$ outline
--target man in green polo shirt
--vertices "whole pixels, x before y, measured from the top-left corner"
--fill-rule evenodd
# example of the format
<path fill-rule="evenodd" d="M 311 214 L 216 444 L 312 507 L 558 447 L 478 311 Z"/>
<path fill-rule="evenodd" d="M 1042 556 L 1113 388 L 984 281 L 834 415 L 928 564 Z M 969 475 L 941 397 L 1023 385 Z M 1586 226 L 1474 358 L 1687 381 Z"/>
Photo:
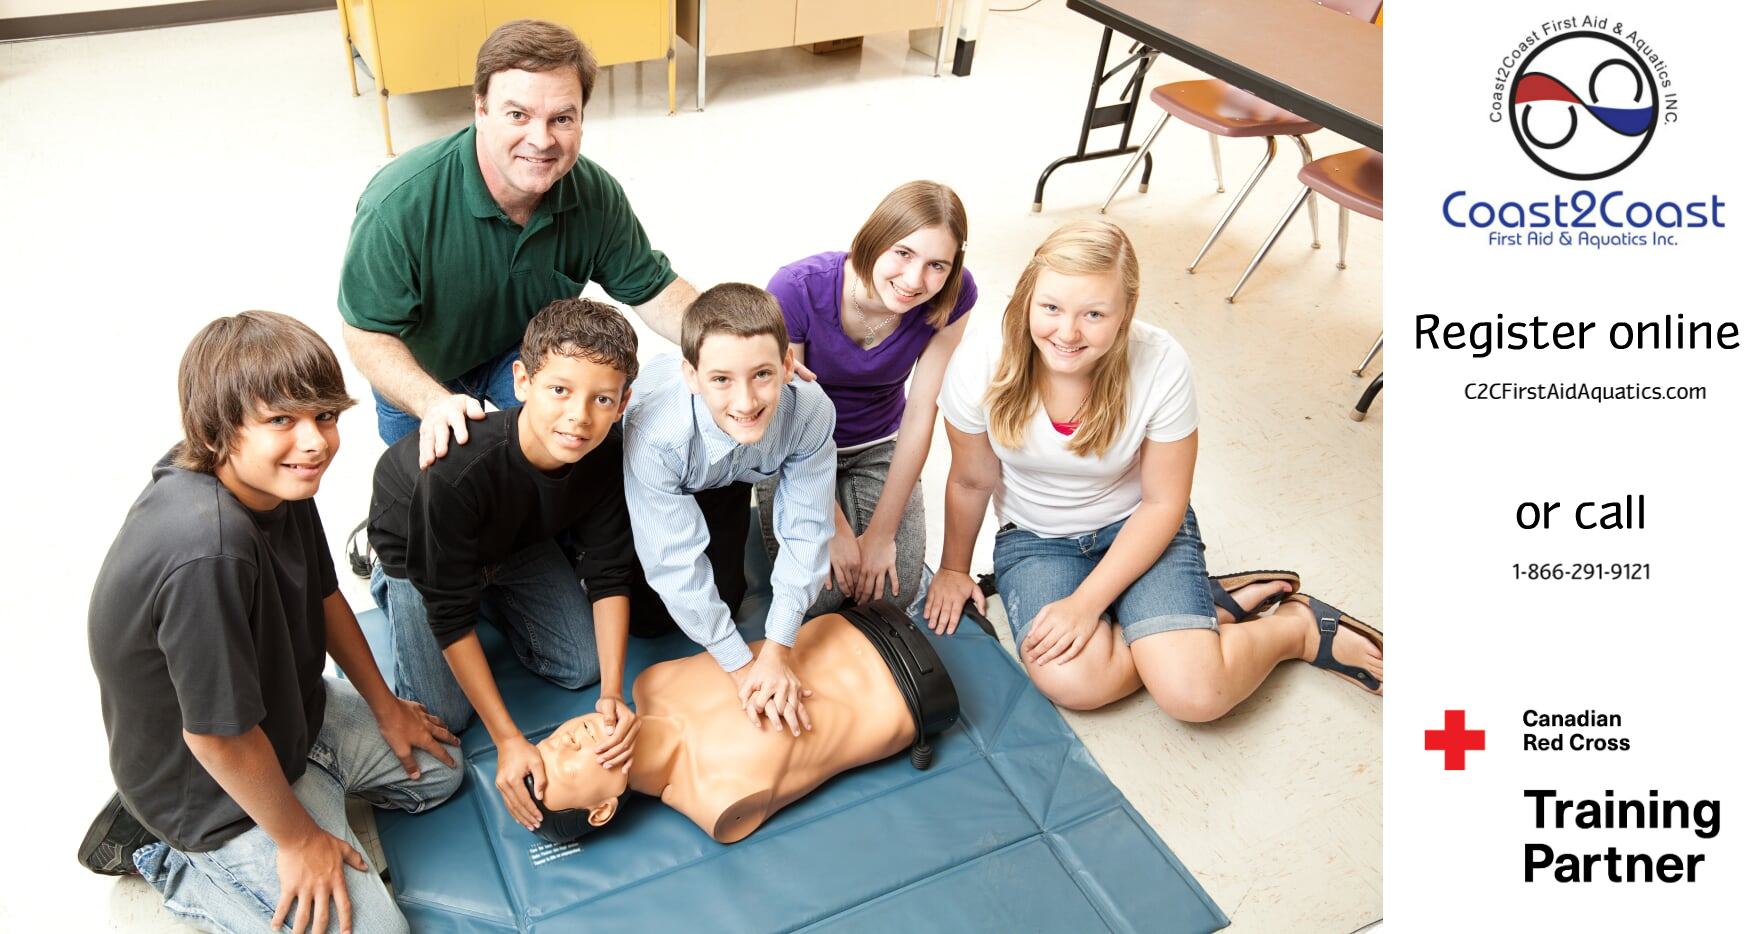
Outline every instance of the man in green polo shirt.
<path fill-rule="evenodd" d="M 621 187 L 605 170 L 580 156 L 582 112 L 595 82 L 596 64 L 582 42 L 568 28 L 536 20 L 514 20 L 494 30 L 476 57 L 474 124 L 451 136 L 416 147 L 380 171 L 361 195 L 341 275 L 339 305 L 348 355 L 374 388 L 380 436 L 388 444 L 419 428 L 422 468 L 444 454 L 451 438 L 466 442 L 469 420 L 484 418 L 484 400 L 501 409 L 515 405 L 510 368 L 529 320 L 554 299 L 578 297 L 588 281 L 596 281 L 616 300 L 630 305 L 649 327 L 676 343 L 683 309 L 695 299 L 697 290 L 673 271 L 665 255 L 652 248 Z"/>

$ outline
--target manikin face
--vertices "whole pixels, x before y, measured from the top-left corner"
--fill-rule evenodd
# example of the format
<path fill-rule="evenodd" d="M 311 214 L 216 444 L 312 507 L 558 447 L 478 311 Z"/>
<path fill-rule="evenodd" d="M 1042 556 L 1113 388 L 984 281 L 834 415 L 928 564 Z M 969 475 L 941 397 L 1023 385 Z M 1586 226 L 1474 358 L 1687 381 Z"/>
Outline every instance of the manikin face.
<path fill-rule="evenodd" d="M 554 471 L 580 460 L 598 446 L 621 416 L 628 399 L 623 371 L 582 358 L 551 352 L 536 373 L 527 373 L 521 360 L 513 362 L 515 396 L 525 405 L 519 417 L 520 446 L 527 459 L 541 471 Z"/>
<path fill-rule="evenodd" d="M 274 411 L 259 404 L 234 438 L 233 448 L 215 470 L 216 477 L 247 507 L 258 512 L 272 510 L 282 502 L 308 499 L 317 493 L 323 475 L 339 447 L 336 411 L 301 414 Z"/>
<path fill-rule="evenodd" d="M 1089 375 L 1099 360 L 1117 341 L 1125 309 L 1125 300 L 1121 277 L 1112 273 L 1088 275 L 1068 275 L 1044 268 L 1039 273 L 1029 309 L 1029 326 L 1032 339 L 1042 359 L 1051 372 L 1072 375 Z"/>
<path fill-rule="evenodd" d="M 618 799 L 628 787 L 628 777 L 621 768 L 608 769 L 601 765 L 593 751 L 606 739 L 608 732 L 602 714 L 590 713 L 565 722 L 536 746 L 544 761 L 547 784 L 543 804 L 551 810 L 584 809 L 595 811 L 590 820 L 593 825 L 602 825 L 614 814 Z"/>
<path fill-rule="evenodd" d="M 570 68 L 538 72 L 507 70 L 490 75 L 486 97 L 475 98 L 478 160 L 491 195 L 503 209 L 519 204 L 528 208 L 575 165 L 581 148 L 583 96 L 577 74 Z"/>
<path fill-rule="evenodd" d="M 944 286 L 957 252 L 957 244 L 946 226 L 935 226 L 920 229 L 898 241 L 880 255 L 870 273 L 873 288 L 889 312 L 900 314 L 932 300 Z"/>
<path fill-rule="evenodd" d="M 752 444 L 760 440 L 772 418 L 783 386 L 792 371 L 792 350 L 781 353 L 774 338 L 767 335 L 742 337 L 726 333 L 716 333 L 705 338 L 697 354 L 698 366 L 692 367 L 687 360 L 681 363 L 689 390 L 701 397 L 718 427 L 740 444 Z"/>

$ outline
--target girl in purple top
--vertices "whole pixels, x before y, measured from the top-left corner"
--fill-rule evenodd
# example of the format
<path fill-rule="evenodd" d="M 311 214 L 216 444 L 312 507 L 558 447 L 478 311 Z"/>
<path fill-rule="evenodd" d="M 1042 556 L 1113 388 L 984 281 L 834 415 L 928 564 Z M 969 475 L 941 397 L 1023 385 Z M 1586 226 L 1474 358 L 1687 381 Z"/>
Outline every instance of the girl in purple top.
<path fill-rule="evenodd" d="M 964 267 L 967 220 L 961 200 L 948 186 L 927 180 L 902 184 L 885 197 L 857 233 L 849 251 L 818 254 L 780 268 L 768 285 L 783 309 L 795 358 L 811 369 L 836 408 L 837 500 L 830 576 L 806 618 L 834 610 L 846 597 L 864 601 L 888 597 L 907 607 L 914 600 L 924 563 L 925 525 L 920 476 L 932 440 L 939 391 L 947 363 L 964 332 L 966 315 L 978 297 L 974 279 Z M 774 483 L 758 483 L 759 516 L 766 547 L 773 560 L 777 550 L 772 530 Z M 906 400 L 904 387 L 914 370 L 914 385 Z"/>

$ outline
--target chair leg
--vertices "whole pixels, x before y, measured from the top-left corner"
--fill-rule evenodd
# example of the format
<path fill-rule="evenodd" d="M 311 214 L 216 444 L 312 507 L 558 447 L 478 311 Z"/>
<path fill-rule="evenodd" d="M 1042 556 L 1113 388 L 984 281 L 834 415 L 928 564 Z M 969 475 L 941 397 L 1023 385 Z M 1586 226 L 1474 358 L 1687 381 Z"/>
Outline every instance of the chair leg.
<path fill-rule="evenodd" d="M 1225 189 L 1223 180 L 1219 142 L 1219 137 L 1211 133 L 1209 137 L 1212 158 L 1215 169 L 1216 193 L 1224 193 Z"/>
<path fill-rule="evenodd" d="M 1372 346 L 1358 366 L 1351 371 L 1353 376 L 1360 377 L 1364 371 L 1366 366 L 1371 362 L 1381 349 L 1383 344 L 1383 331 Z"/>
<path fill-rule="evenodd" d="M 1149 132 L 1126 166 L 1109 194 L 1100 207 L 1099 213 L 1104 214 L 1123 185 L 1146 155 L 1148 150 L 1171 117 L 1169 112 L 1164 114 Z"/>
<path fill-rule="evenodd" d="M 1350 211 L 1339 204 L 1339 258 L 1336 266 L 1340 271 L 1347 268 L 1345 259 L 1349 222 Z"/>
<path fill-rule="evenodd" d="M 1232 201 L 1202 247 L 1187 267 L 1187 271 L 1194 273 L 1195 269 L 1233 217 L 1240 206 L 1261 178 L 1276 155 L 1276 147 L 1275 136 L 1264 137 L 1266 144 L 1266 153 L 1244 186 Z"/>
<path fill-rule="evenodd" d="M 1355 407 L 1349 414 L 1351 419 L 1358 422 L 1364 420 L 1369 408 L 1383 387 L 1383 371 L 1374 380 L 1367 388 L 1358 401 Z"/>
<path fill-rule="evenodd" d="M 1312 249 L 1321 249 L 1318 226 L 1319 220 L 1318 199 L 1309 199 L 1308 203 L 1312 236 Z M 1301 150 L 1303 161 L 1303 166 L 1311 164 L 1312 154 L 1309 145 L 1303 136 L 1295 135 L 1294 138 Z"/>
<path fill-rule="evenodd" d="M 1233 303 L 1237 295 L 1279 237 L 1306 199 L 1311 196 L 1311 189 L 1302 185 L 1301 192 L 1287 210 L 1269 236 L 1248 265 L 1235 287 L 1226 297 L 1227 303 Z"/>

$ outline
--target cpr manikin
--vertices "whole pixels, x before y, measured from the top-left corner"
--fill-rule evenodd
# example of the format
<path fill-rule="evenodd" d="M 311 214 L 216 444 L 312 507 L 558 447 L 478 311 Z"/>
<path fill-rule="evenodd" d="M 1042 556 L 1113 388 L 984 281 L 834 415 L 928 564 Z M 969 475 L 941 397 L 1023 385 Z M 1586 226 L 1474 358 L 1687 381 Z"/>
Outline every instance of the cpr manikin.
<path fill-rule="evenodd" d="M 603 718 L 595 713 L 568 720 L 538 745 L 548 777 L 540 835 L 557 842 L 577 837 L 612 818 L 626 789 L 661 798 L 722 844 L 748 837 L 767 818 L 840 772 L 896 754 L 915 745 L 917 766 L 926 766 L 925 736 L 948 726 L 956 717 L 956 696 L 942 665 L 923 635 L 891 604 L 877 604 L 819 617 L 803 625 L 793 653 L 800 682 L 811 689 L 810 712 L 813 729 L 796 737 L 789 732 L 754 728 L 742 708 L 729 697 L 726 675 L 707 652 L 651 666 L 634 681 L 634 706 L 641 721 L 628 774 L 600 766 L 592 751 L 606 738 Z"/>

